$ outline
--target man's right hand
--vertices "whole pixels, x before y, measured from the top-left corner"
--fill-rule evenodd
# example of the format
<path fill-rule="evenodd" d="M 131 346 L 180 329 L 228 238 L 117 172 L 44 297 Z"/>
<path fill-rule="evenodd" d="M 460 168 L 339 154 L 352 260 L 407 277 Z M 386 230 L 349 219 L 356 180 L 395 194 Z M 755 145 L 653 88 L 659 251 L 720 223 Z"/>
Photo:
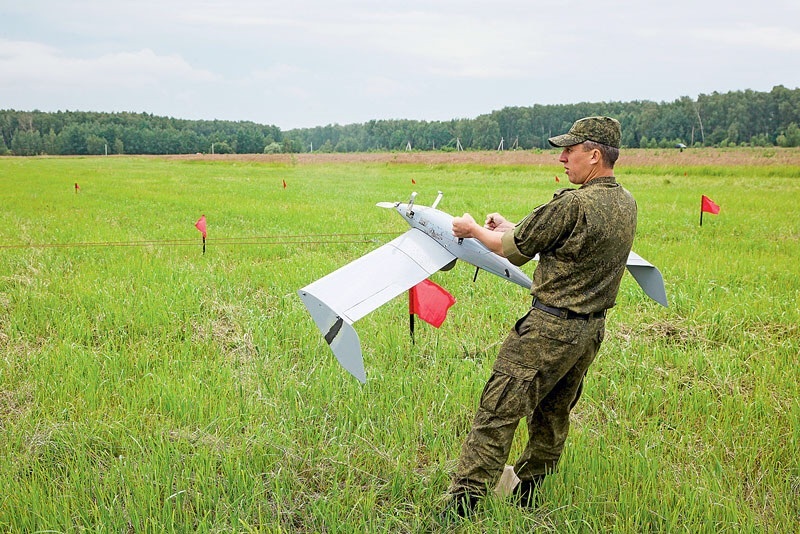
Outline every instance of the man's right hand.
<path fill-rule="evenodd" d="M 498 213 L 492 213 L 488 215 L 487 214 L 484 226 L 486 228 L 493 231 L 504 232 L 515 227 L 515 224 L 509 221 L 504 217 Z"/>

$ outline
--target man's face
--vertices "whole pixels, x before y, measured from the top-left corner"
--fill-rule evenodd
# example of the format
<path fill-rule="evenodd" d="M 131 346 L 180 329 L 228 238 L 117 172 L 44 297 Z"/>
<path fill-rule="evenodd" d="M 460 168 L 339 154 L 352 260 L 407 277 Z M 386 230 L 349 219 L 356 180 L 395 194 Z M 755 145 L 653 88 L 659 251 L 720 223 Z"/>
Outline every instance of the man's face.
<path fill-rule="evenodd" d="M 582 144 L 564 147 L 560 156 L 559 160 L 563 165 L 570 182 L 577 185 L 582 185 L 589 178 L 592 168 L 591 164 L 595 151 L 591 150 L 585 150 L 584 144 Z"/>

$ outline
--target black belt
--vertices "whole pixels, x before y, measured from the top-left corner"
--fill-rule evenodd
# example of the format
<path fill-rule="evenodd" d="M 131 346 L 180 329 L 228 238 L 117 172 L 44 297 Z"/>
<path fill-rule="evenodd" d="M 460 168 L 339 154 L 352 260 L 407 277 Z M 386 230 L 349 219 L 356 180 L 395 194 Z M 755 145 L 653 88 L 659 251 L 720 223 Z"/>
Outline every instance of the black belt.
<path fill-rule="evenodd" d="M 532 305 L 535 308 L 555 316 L 566 319 L 574 319 L 589 320 L 597 318 L 605 317 L 606 313 L 606 310 L 585 314 L 577 313 L 567 309 L 551 307 L 543 304 L 534 297 Z"/>

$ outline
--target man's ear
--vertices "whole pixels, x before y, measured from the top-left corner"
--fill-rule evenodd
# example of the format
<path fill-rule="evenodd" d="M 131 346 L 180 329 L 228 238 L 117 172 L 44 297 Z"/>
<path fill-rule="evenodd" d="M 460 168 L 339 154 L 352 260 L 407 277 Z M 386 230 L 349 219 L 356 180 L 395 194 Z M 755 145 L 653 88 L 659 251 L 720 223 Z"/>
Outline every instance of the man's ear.
<path fill-rule="evenodd" d="M 593 164 L 597 164 L 601 162 L 602 160 L 602 155 L 599 149 L 592 149 L 592 153 L 590 159 L 590 163 Z"/>

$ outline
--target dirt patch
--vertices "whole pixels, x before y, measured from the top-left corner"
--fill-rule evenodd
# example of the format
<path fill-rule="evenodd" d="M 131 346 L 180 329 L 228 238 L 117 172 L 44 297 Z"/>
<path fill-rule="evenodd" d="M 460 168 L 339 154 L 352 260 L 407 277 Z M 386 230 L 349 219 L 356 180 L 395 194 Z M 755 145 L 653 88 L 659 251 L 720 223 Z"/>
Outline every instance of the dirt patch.
<path fill-rule="evenodd" d="M 518 150 L 514 151 L 411 152 L 337 153 L 271 154 L 231 154 L 217 155 L 201 154 L 166 156 L 156 156 L 162 158 L 186 160 L 235 161 L 273 163 L 281 163 L 289 165 L 301 165 L 351 163 L 439 165 L 558 165 L 558 150 L 540 151 Z M 800 165 L 800 148 L 740 148 L 736 149 L 694 148 L 681 151 L 677 149 L 622 149 L 618 164 L 628 166 L 651 166 L 670 165 L 693 166 L 741 166 Z"/>

